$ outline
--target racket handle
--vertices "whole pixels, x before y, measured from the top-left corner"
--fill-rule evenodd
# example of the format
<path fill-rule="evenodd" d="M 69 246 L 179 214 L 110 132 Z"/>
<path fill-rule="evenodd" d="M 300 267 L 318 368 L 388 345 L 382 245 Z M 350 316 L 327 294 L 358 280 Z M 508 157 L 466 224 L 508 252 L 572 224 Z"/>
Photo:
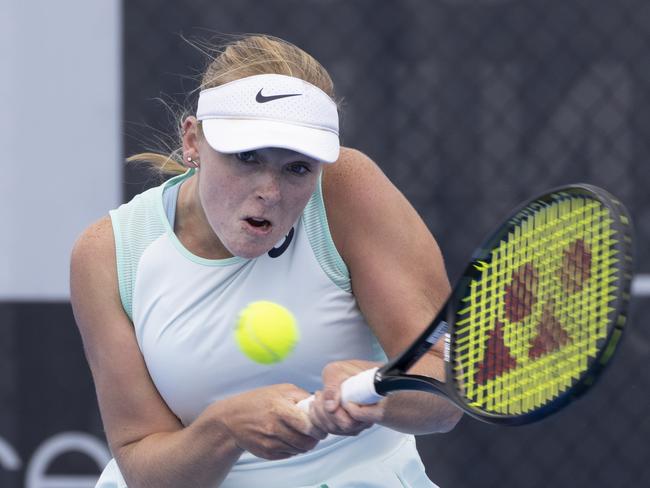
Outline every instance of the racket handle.
<path fill-rule="evenodd" d="M 301 409 L 303 412 L 308 413 L 310 408 L 311 403 L 314 401 L 315 397 L 316 396 L 312 395 L 307 398 L 305 398 L 297 403 L 297 407 Z"/>
<path fill-rule="evenodd" d="M 357 374 L 344 381 L 341 386 L 341 403 L 351 402 L 366 405 L 376 403 L 384 398 L 375 391 L 374 380 L 378 367 L 376 367 Z M 310 406 L 314 399 L 314 395 L 313 395 L 298 402 L 297 406 L 307 413 Z"/>
<path fill-rule="evenodd" d="M 341 386 L 341 403 L 350 402 L 367 405 L 376 403 L 384 398 L 376 392 L 374 381 L 376 373 L 379 368 L 376 367 L 357 374 L 344 381 Z"/>

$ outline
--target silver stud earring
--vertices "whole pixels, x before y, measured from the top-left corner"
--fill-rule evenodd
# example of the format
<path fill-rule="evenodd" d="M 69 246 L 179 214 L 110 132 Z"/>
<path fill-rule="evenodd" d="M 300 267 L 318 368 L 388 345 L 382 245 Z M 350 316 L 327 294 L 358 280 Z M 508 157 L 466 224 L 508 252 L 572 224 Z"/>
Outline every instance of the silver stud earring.
<path fill-rule="evenodd" d="M 199 166 L 199 160 L 194 160 L 191 156 L 187 156 L 186 159 L 188 164 L 187 165 L 191 167 L 198 168 Z"/>

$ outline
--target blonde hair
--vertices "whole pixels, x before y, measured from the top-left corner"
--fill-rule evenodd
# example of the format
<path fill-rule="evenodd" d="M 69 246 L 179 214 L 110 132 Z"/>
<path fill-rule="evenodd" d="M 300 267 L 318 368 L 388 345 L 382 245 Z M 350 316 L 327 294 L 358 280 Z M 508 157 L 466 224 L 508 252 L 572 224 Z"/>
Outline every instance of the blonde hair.
<path fill-rule="evenodd" d="M 310 55 L 293 44 L 275 37 L 257 34 L 238 37 L 222 46 L 214 46 L 203 41 L 199 47 L 207 54 L 215 53 L 201 78 L 199 90 L 211 88 L 239 79 L 260 74 L 281 74 L 302 79 L 321 89 L 333 99 L 335 99 L 333 82 L 324 67 Z M 182 145 L 179 145 L 167 155 L 156 152 L 139 153 L 128 158 L 127 162 L 144 162 L 164 174 L 183 174 L 187 169 L 182 160 Z M 186 110 L 180 118 L 181 123 L 185 116 L 194 111 Z M 181 139 L 179 122 L 179 140 Z"/>

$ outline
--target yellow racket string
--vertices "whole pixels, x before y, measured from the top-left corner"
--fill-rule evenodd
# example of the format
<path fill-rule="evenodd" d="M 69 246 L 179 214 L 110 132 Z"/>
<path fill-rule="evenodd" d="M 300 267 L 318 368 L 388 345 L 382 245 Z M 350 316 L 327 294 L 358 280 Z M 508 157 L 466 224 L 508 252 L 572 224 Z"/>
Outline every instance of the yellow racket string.
<path fill-rule="evenodd" d="M 478 277 L 471 282 L 462 309 L 457 312 L 454 366 L 456 383 L 470 406 L 497 414 L 523 414 L 545 405 L 570 388 L 585 372 L 607 334 L 612 301 L 616 299 L 617 262 L 616 237 L 609 211 L 597 200 L 573 196 L 530 211 L 528 217 L 516 223 L 512 230 L 492 252 L 488 263 L 477 263 Z"/>

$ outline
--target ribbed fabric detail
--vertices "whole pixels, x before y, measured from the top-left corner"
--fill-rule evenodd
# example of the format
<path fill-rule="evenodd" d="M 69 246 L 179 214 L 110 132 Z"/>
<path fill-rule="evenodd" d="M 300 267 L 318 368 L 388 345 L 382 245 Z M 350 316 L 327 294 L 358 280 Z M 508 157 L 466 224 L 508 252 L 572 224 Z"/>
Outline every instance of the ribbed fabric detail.
<path fill-rule="evenodd" d="M 316 190 L 310 199 L 303 213 L 303 223 L 314 254 L 321 267 L 326 274 L 338 287 L 347 292 L 352 293 L 349 271 L 347 267 L 336 248 L 330 233 L 322 192 L 322 172 Z"/>
<path fill-rule="evenodd" d="M 169 180 L 160 186 L 152 188 L 136 196 L 129 202 L 109 212 L 111 218 L 115 241 L 117 272 L 120 296 L 123 307 L 129 318 L 133 319 L 132 300 L 138 265 L 141 257 L 148 246 L 166 232 L 166 227 L 159 215 L 157 202 L 161 201 L 163 189 L 167 186 L 173 184 L 176 180 L 183 179 L 191 175 L 190 171 Z"/>
<path fill-rule="evenodd" d="M 132 298 L 138 264 L 141 256 L 147 247 L 161 235 L 165 232 L 165 228 L 158 216 L 154 203 L 156 198 L 161 198 L 162 187 L 156 187 L 139 194 L 129 203 L 109 212 L 111 217 L 115 238 L 117 269 L 120 295 L 123 307 L 128 316 L 132 319 Z"/>

